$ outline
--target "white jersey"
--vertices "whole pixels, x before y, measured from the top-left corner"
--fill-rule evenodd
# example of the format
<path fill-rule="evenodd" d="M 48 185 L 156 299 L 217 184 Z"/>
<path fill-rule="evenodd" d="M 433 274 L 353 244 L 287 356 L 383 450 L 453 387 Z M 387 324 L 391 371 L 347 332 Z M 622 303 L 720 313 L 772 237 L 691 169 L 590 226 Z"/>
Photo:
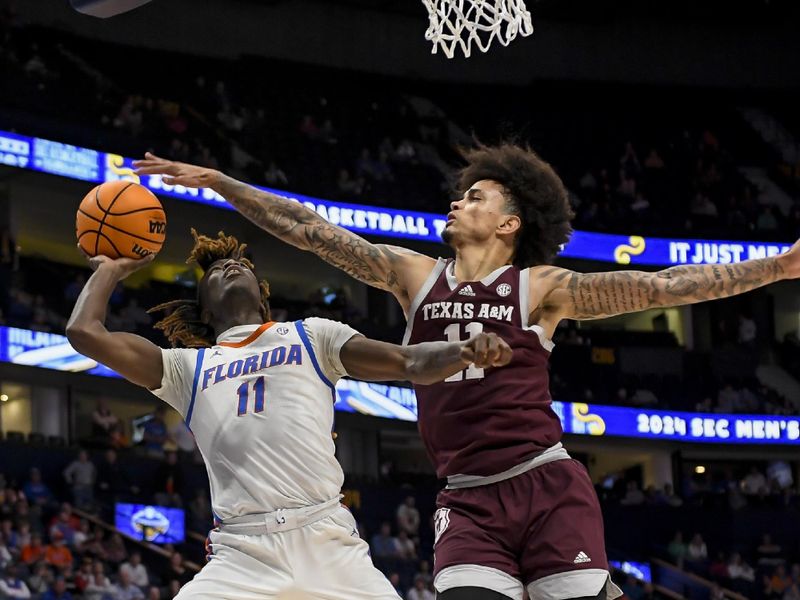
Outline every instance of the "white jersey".
<path fill-rule="evenodd" d="M 339 357 L 340 348 L 358 332 L 346 325 L 326 319 L 310 318 L 302 321 L 233 327 L 219 336 L 214 347 L 199 349 L 162 349 L 164 372 L 162 386 L 152 392 L 181 413 L 192 431 L 207 468 L 211 490 L 212 508 L 217 519 L 319 504 L 338 497 L 343 481 L 343 472 L 334 455 L 335 447 L 331 436 L 334 414 L 335 382 L 346 374 Z"/>

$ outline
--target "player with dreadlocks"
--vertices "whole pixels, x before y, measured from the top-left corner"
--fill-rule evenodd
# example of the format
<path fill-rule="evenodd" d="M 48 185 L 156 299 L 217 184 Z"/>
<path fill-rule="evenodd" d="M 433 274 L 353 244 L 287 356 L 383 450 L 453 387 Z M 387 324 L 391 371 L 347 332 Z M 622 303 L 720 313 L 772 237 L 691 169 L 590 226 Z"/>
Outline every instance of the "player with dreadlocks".
<path fill-rule="evenodd" d="M 291 588 L 314 598 L 336 600 L 399 598 L 389 582 L 372 566 L 367 544 L 359 538 L 353 517 L 339 503 L 343 474 L 335 456 L 331 433 L 336 381 L 343 376 L 375 381 L 406 379 L 420 383 L 434 383 L 461 371 L 469 363 L 485 368 L 508 364 L 512 350 L 494 334 L 482 335 L 465 342 L 419 344 L 405 347 L 367 339 L 346 325 L 316 317 L 290 323 L 271 322 L 268 284 L 256 278 L 253 265 L 243 254 L 245 247 L 234 238 L 221 233 L 215 239 L 193 233 L 195 243 L 188 260 L 204 270 L 196 299 L 169 302 L 153 309 L 172 311 L 157 324 L 176 348 L 162 349 L 142 337 L 122 332 L 109 332 L 104 325 L 108 300 L 117 283 L 152 260 L 112 259 L 100 255 L 88 260 L 94 272 L 79 296 L 67 327 L 67 336 L 76 350 L 110 367 L 135 384 L 147 388 L 179 412 L 193 432 L 208 471 L 214 515 L 219 525 L 210 535 L 211 560 L 177 597 L 207 600 L 214 598 L 272 599 Z"/>

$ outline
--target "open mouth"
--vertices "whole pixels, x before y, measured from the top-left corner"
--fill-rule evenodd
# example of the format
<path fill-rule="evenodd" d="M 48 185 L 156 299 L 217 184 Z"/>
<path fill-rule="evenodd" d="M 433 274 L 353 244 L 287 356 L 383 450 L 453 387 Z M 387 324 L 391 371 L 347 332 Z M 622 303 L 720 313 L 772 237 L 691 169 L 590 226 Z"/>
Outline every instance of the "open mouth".
<path fill-rule="evenodd" d="M 227 279 L 238 275 L 242 275 L 243 273 L 242 269 L 238 266 L 233 265 L 224 270 L 224 278 Z"/>

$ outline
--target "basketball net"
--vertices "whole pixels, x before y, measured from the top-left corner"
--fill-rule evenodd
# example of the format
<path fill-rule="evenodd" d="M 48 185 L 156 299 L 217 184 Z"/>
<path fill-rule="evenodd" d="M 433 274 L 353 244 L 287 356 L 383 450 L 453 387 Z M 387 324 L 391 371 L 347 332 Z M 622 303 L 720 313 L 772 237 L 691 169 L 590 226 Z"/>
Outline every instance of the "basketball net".
<path fill-rule="evenodd" d="M 430 16 L 430 24 L 425 34 L 425 38 L 433 43 L 432 53 L 436 54 L 440 46 L 447 58 L 453 58 L 455 49 L 460 47 L 465 57 L 469 58 L 473 42 L 482 52 L 486 53 L 495 38 L 505 47 L 519 35 L 527 36 L 533 33 L 533 27 L 530 13 L 526 8 L 524 0 L 422 0 Z"/>

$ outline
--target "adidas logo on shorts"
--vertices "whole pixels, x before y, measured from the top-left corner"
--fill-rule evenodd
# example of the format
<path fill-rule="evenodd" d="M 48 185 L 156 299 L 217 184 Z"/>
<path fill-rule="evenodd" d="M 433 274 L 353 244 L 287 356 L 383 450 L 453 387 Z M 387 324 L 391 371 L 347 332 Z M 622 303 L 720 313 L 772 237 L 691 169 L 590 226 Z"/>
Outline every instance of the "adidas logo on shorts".
<path fill-rule="evenodd" d="M 471 286 L 472 285 L 467 285 L 458 292 L 459 295 L 471 296 L 475 296 L 476 295 L 473 290 Z"/>
<path fill-rule="evenodd" d="M 574 560 L 573 563 L 578 564 L 591 562 L 591 560 L 585 552 L 582 551 L 578 553 L 578 554 Z"/>

